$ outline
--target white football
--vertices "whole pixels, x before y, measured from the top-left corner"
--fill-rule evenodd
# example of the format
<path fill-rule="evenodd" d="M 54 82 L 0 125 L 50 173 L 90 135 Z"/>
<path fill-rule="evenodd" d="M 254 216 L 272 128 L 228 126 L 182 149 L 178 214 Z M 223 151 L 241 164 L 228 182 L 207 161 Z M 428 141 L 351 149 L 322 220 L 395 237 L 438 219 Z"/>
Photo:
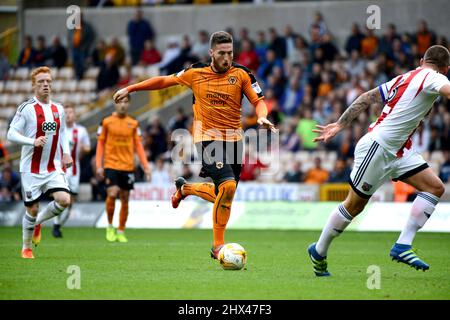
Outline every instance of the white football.
<path fill-rule="evenodd" d="M 223 245 L 219 252 L 218 259 L 223 269 L 228 270 L 238 270 L 242 269 L 246 265 L 247 259 L 247 255 L 246 251 L 240 244 L 236 243 L 230 243 Z"/>

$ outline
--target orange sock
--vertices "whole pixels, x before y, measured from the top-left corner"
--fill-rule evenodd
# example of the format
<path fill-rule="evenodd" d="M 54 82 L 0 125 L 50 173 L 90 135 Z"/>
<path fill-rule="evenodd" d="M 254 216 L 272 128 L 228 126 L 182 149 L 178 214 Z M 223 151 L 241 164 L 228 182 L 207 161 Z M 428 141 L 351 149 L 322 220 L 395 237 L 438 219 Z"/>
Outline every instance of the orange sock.
<path fill-rule="evenodd" d="M 182 193 L 184 196 L 193 195 L 197 196 L 207 201 L 214 203 L 216 199 L 215 191 L 215 187 L 213 183 L 188 183 L 182 186 Z"/>
<path fill-rule="evenodd" d="M 123 201 L 122 199 L 121 203 L 120 216 L 119 222 L 119 226 L 118 230 L 120 231 L 124 231 L 128 215 L 128 201 Z"/>
<path fill-rule="evenodd" d="M 228 180 L 219 185 L 219 192 L 214 203 L 213 212 L 213 227 L 214 247 L 225 244 L 224 237 L 226 226 L 230 216 L 231 206 L 232 202 L 236 189 L 236 182 L 233 180 Z"/>
<path fill-rule="evenodd" d="M 115 208 L 115 198 L 114 198 L 107 196 L 106 201 L 106 210 L 109 224 L 112 225 Z"/>

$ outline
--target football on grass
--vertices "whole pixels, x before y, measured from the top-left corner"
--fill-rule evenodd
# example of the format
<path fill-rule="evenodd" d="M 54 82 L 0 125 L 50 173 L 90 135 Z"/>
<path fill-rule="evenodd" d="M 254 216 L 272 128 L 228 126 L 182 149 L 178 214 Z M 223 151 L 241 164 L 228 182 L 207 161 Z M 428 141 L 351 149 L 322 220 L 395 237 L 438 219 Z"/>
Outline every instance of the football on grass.
<path fill-rule="evenodd" d="M 238 270 L 242 269 L 246 265 L 247 259 L 247 255 L 246 251 L 240 244 L 236 243 L 230 243 L 223 245 L 219 252 L 219 261 L 223 269 L 228 270 Z"/>

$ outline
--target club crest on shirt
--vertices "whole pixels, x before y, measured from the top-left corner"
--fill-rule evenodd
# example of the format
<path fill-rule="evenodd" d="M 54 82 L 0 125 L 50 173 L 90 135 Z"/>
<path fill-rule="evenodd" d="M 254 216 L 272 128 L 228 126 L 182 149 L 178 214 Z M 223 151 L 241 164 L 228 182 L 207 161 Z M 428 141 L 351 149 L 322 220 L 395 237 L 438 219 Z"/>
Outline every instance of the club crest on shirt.
<path fill-rule="evenodd" d="M 59 113 L 57 112 L 53 112 L 53 115 L 55 119 L 59 119 Z"/>
<path fill-rule="evenodd" d="M 217 170 L 218 169 L 222 169 L 224 165 L 223 162 L 217 162 L 216 165 Z"/>
<path fill-rule="evenodd" d="M 237 80 L 237 79 L 235 76 L 231 76 L 228 78 L 228 82 L 232 85 L 236 84 Z"/>
<path fill-rule="evenodd" d="M 365 191 L 369 191 L 372 187 L 373 186 L 367 183 L 368 182 L 364 182 L 362 186 L 362 189 Z"/>
<path fill-rule="evenodd" d="M 32 192 L 30 191 L 26 191 L 26 198 L 28 199 L 32 198 Z"/>

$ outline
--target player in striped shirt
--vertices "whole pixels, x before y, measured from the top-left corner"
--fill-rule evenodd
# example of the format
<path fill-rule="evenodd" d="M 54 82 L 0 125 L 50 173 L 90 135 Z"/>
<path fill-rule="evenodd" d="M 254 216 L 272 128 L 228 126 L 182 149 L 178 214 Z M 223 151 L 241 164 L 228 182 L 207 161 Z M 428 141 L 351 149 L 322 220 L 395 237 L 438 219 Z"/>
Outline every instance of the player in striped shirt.
<path fill-rule="evenodd" d="M 310 244 L 308 252 L 313 264 L 314 271 L 317 276 L 328 276 L 326 256 L 332 240 L 343 232 L 355 216 L 361 213 L 372 194 L 388 179 L 403 181 L 420 191 L 413 203 L 410 216 L 396 243 L 392 247 L 390 253 L 392 259 L 406 264 L 419 270 L 426 270 L 430 267 L 412 251 L 412 242 L 418 230 L 422 228 L 431 215 L 445 190 L 442 182 L 419 154 L 412 149 L 411 137 L 421 122 L 430 112 L 434 102 L 440 96 L 450 98 L 450 82 L 446 76 L 450 63 L 450 54 L 446 47 L 437 45 L 429 48 L 425 53 L 420 66 L 414 70 L 396 77 L 390 81 L 361 95 L 347 109 L 337 122 L 324 126 L 317 126 L 319 135 L 315 140 L 326 142 L 346 127 L 363 111 L 374 103 L 384 106 L 381 116 L 369 127 L 369 131 L 358 143 L 355 149 L 354 167 L 350 176 L 351 189 L 345 201 L 334 209 L 317 243 Z"/>
<path fill-rule="evenodd" d="M 74 104 L 66 104 L 64 107 L 66 123 L 67 136 L 69 140 L 70 153 L 73 160 L 73 166 L 66 171 L 66 175 L 71 195 L 71 203 L 68 208 L 63 211 L 60 215 L 55 218 L 52 233 L 55 238 L 62 238 L 61 226 L 66 222 L 70 215 L 71 209 L 78 193 L 80 178 L 80 157 L 90 152 L 91 148 L 89 136 L 85 127 L 74 122 L 76 119 Z"/>
<path fill-rule="evenodd" d="M 46 67 L 38 67 L 31 72 L 32 84 L 35 96 L 29 100 L 20 105 L 12 121 L 6 138 L 11 142 L 22 145 L 20 168 L 23 198 L 26 210 L 23 220 L 23 239 L 22 258 L 34 258 L 31 247 L 31 242 L 38 246 L 41 236 L 41 223 L 58 215 L 70 204 L 70 195 L 67 180 L 63 170 L 72 166 L 72 162 L 66 131 L 65 116 L 63 107 L 50 99 L 52 79 L 50 69 Z M 54 199 L 39 213 L 39 201 L 44 192 L 52 195 Z"/>

